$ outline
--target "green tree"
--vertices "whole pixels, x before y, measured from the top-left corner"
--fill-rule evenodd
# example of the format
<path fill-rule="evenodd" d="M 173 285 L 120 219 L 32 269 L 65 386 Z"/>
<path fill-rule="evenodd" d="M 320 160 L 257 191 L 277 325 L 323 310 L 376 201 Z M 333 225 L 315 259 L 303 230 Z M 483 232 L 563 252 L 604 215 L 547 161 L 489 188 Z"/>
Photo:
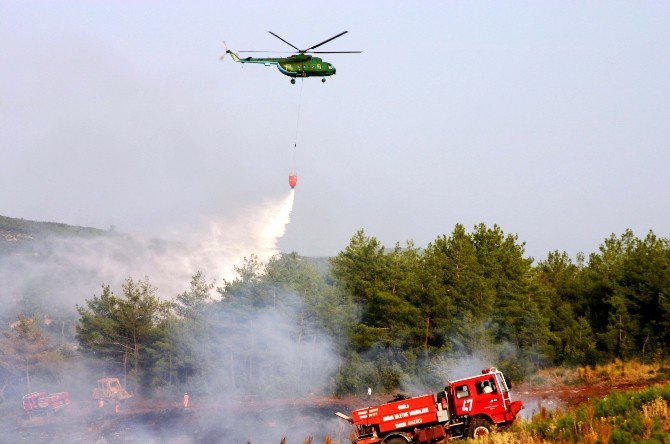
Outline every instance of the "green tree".
<path fill-rule="evenodd" d="M 129 277 L 122 286 L 122 295 L 118 296 L 113 293 L 108 285 L 103 285 L 102 294 L 86 301 L 84 306 L 77 306 L 80 317 L 76 330 L 78 339 L 83 349 L 105 358 L 112 358 L 116 364 L 120 362 L 124 373 L 124 379 L 128 376 L 130 366 L 140 389 L 149 387 L 151 372 L 148 350 L 166 333 L 162 325 L 167 320 L 172 308 L 172 303 L 161 301 L 156 295 L 156 288 L 150 285 L 148 278 L 138 282 Z M 143 364 L 147 364 L 148 368 L 144 369 Z"/>
<path fill-rule="evenodd" d="M 631 322 L 638 324 L 630 327 L 634 339 L 636 355 L 646 357 L 651 353 L 657 355 L 668 350 L 670 343 L 670 331 L 668 327 L 669 312 L 665 303 L 670 297 L 670 239 L 658 238 L 651 230 L 644 239 L 636 238 L 631 249 L 626 252 L 622 262 L 622 271 L 615 296 L 620 293 L 628 303 L 627 308 Z M 617 311 L 616 300 L 612 300 L 613 311 Z"/>
<path fill-rule="evenodd" d="M 596 339 L 587 317 L 587 307 L 584 301 L 583 288 L 583 275 L 584 267 L 582 255 L 578 255 L 577 264 L 573 263 L 566 252 L 553 251 L 548 254 L 547 259 L 540 261 L 533 271 L 534 290 L 538 295 L 543 294 L 541 300 L 545 301 L 540 308 L 543 316 L 549 320 L 549 343 L 550 349 L 546 352 L 547 356 L 554 364 L 595 364 L 597 358 Z"/>
<path fill-rule="evenodd" d="M 50 348 L 50 340 L 36 324 L 35 318 L 29 318 L 20 313 L 16 323 L 7 331 L 3 333 L 3 338 L 0 344 L 0 351 L 2 354 L 2 361 L 10 372 L 17 373 L 23 373 L 25 376 L 27 390 L 31 391 L 31 375 L 33 371 L 48 355 Z"/>
<path fill-rule="evenodd" d="M 203 272 L 199 271 L 192 277 L 190 284 L 190 290 L 177 296 L 175 306 L 174 306 L 176 314 L 182 318 L 187 319 L 195 324 L 199 324 L 206 316 L 208 308 L 211 302 L 211 292 L 214 287 L 213 283 L 207 281 Z"/>
<path fill-rule="evenodd" d="M 472 235 L 478 258 L 485 279 L 495 294 L 494 303 L 495 307 L 492 311 L 492 329 L 496 342 L 508 342 L 514 345 L 520 357 L 538 366 L 550 350 L 549 345 L 550 335 L 548 319 L 543 315 L 543 308 L 550 303 L 546 298 L 545 293 L 533 286 L 532 263 L 534 259 L 525 257 L 525 243 L 519 241 L 517 235 L 506 234 L 496 225 L 489 229 L 483 224 L 479 224 L 474 230 Z"/>
<path fill-rule="evenodd" d="M 385 249 L 377 239 L 373 237 L 366 236 L 363 230 L 359 230 L 352 238 L 348 246 L 334 258 L 331 261 L 331 272 L 338 283 L 346 292 L 354 297 L 357 302 L 366 303 L 379 291 L 385 289 L 389 282 L 388 263 Z"/>
<path fill-rule="evenodd" d="M 607 357 L 659 356 L 667 353 L 670 342 L 670 333 L 668 321 L 669 314 L 667 301 L 670 296 L 670 240 L 658 238 L 651 230 L 644 239 L 637 238 L 631 230 L 627 230 L 618 237 L 613 234 L 604 241 L 598 252 L 590 255 L 588 265 L 584 271 L 584 298 L 588 308 L 589 322 L 599 338 L 598 348 L 607 353 Z"/>
<path fill-rule="evenodd" d="M 315 374 L 315 362 L 303 359 L 304 350 L 316 350 L 323 341 L 324 336 L 332 336 L 342 352 L 347 346 L 358 310 L 352 298 L 337 288 L 320 273 L 309 259 L 292 253 L 278 255 L 263 264 L 253 258 L 247 260 L 237 269 L 237 276 L 217 289 L 222 299 L 213 304 L 212 311 L 215 317 L 216 334 L 219 339 L 219 363 L 226 386 L 247 390 L 282 390 L 285 384 L 277 384 L 273 387 L 266 387 L 273 381 L 286 381 L 297 378 L 311 379 Z M 257 324 L 272 322 L 272 329 L 281 330 L 280 335 L 293 348 L 286 353 L 296 353 L 294 362 L 288 363 L 279 358 L 272 358 L 272 353 L 258 353 L 259 341 L 264 341 L 268 330 L 265 325 Z"/>
<path fill-rule="evenodd" d="M 358 314 L 357 308 L 351 297 L 328 283 L 325 276 L 320 274 L 315 267 L 307 260 L 294 253 L 279 255 L 269 260 L 266 269 L 264 280 L 266 286 L 273 296 L 273 306 L 280 304 L 293 306 L 298 312 L 298 318 L 305 334 L 319 334 L 325 332 L 332 336 L 340 346 L 346 346 L 342 339 L 348 338 Z"/>
<path fill-rule="evenodd" d="M 203 376 L 212 370 L 212 341 L 214 337 L 214 322 L 211 312 L 212 307 L 211 292 L 215 286 L 212 282 L 208 282 L 203 272 L 199 271 L 191 278 L 189 290 L 176 296 L 174 307 L 174 314 L 165 319 L 160 325 L 163 330 L 158 336 L 159 338 L 151 349 L 154 362 L 154 385 L 166 384 L 171 387 L 174 383 L 186 383 L 195 376 Z"/>
<path fill-rule="evenodd" d="M 271 299 L 272 295 L 267 292 L 263 285 L 262 277 L 264 272 L 264 265 L 254 254 L 249 257 L 244 257 L 242 265 L 233 267 L 236 273 L 235 279 L 229 281 L 225 280 L 222 287 L 217 288 L 217 292 L 221 295 L 222 301 L 227 305 L 235 305 L 261 307 L 266 306 Z"/>
<path fill-rule="evenodd" d="M 490 317 L 492 292 L 484 278 L 471 237 L 466 231 L 463 225 L 457 224 L 449 237 L 443 235 L 438 237 L 425 249 L 424 258 L 423 278 L 426 289 L 426 296 L 436 308 L 435 313 L 441 313 L 438 329 L 450 339 L 449 348 L 458 350 L 471 351 L 474 344 L 480 342 L 482 330 L 476 325 L 484 322 Z"/>

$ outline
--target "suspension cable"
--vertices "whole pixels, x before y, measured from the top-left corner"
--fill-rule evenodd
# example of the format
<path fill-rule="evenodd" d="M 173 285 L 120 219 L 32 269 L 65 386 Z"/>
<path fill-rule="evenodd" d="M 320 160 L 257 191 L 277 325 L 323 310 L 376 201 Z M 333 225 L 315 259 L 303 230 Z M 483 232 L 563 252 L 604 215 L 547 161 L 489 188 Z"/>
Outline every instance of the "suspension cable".
<path fill-rule="evenodd" d="M 296 174 L 296 157 L 297 145 L 299 133 L 299 128 L 301 113 L 302 92 L 304 83 L 302 77 L 300 80 L 300 86 L 298 106 L 296 126 L 294 145 L 292 156 L 292 172 Z"/>

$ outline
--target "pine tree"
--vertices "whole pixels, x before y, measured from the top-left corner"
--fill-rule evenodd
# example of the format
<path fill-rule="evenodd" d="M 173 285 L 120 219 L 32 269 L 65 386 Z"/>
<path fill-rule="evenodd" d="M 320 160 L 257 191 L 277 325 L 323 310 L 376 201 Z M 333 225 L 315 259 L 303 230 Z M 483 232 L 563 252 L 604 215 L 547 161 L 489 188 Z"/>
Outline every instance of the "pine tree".
<path fill-rule="evenodd" d="M 156 295 L 156 288 L 151 285 L 148 280 L 136 281 L 129 277 L 122 286 L 123 296 L 115 296 L 108 285 L 104 285 L 102 294 L 86 301 L 85 306 L 77 306 L 80 317 L 76 330 L 78 340 L 84 349 L 104 357 L 112 358 L 121 365 L 126 379 L 130 366 L 141 389 L 147 388 L 150 384 L 151 368 L 143 369 L 144 363 L 149 364 L 145 351 L 149 350 L 155 342 L 162 338 L 166 331 L 162 326 L 172 310 L 172 303 L 161 301 Z"/>
<path fill-rule="evenodd" d="M 0 343 L 0 350 L 3 356 L 3 360 L 12 372 L 25 374 L 26 384 L 27 391 L 31 391 L 31 375 L 36 366 L 46 357 L 49 351 L 49 339 L 36 324 L 35 318 L 29 318 L 20 313 L 18 320 L 10 330 L 3 333 L 4 337 Z"/>

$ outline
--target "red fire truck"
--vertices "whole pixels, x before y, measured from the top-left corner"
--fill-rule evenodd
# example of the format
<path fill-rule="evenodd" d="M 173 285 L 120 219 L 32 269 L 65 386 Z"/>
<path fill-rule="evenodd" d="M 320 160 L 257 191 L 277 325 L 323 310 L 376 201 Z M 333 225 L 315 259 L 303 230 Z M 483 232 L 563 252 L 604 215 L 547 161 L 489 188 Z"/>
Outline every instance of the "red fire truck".
<path fill-rule="evenodd" d="M 356 428 L 356 444 L 378 444 L 436 443 L 456 438 L 477 437 L 489 434 L 495 426 L 499 429 L 509 426 L 523 406 L 521 401 L 511 401 L 509 392 L 511 386 L 500 371 L 493 367 L 482 370 L 481 375 L 450 381 L 443 391 L 438 392 L 435 396 L 431 394 L 394 401 L 353 411 L 351 418 L 338 412 L 338 416 L 351 422 Z"/>
<path fill-rule="evenodd" d="M 70 404 L 69 393 L 67 392 L 60 392 L 47 395 L 46 392 L 35 392 L 23 396 L 23 408 L 28 416 L 39 415 L 47 415 L 58 412 L 60 410 Z"/>

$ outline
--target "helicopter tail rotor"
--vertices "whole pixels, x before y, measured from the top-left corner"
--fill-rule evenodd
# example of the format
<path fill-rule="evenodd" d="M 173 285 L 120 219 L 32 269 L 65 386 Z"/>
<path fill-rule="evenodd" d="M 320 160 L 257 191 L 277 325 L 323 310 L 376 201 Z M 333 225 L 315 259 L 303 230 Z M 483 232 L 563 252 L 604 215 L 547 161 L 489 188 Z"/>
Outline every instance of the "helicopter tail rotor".
<path fill-rule="evenodd" d="M 228 53 L 230 52 L 225 41 L 222 41 L 222 43 L 225 49 L 225 53 L 219 57 L 219 60 L 223 61 Z"/>
<path fill-rule="evenodd" d="M 226 42 L 222 40 L 222 43 L 225 49 L 225 53 L 221 56 L 220 56 L 219 60 L 223 61 L 228 53 L 229 54 L 230 54 L 232 59 L 236 62 L 240 60 L 236 53 L 235 53 L 228 48 Z"/>

